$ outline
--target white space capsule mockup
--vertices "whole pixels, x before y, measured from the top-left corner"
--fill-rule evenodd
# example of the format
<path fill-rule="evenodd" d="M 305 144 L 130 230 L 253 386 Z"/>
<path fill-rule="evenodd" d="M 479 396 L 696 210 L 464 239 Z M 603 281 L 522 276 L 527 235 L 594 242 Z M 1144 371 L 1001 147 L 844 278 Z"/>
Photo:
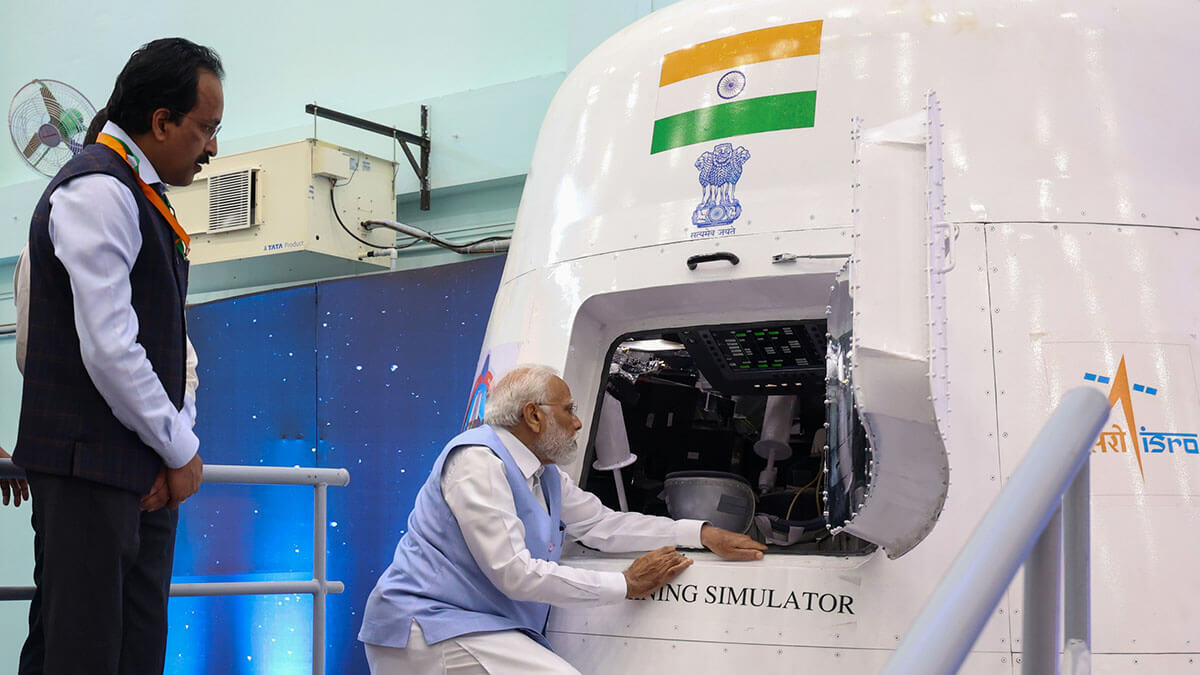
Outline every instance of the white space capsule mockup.
<path fill-rule="evenodd" d="M 540 362 L 561 368 L 580 408 L 582 453 L 567 470 L 612 507 L 666 514 L 670 476 L 699 479 L 683 501 L 748 522 L 748 531 L 772 544 L 764 562 L 734 564 L 698 552 L 695 565 L 651 599 L 585 611 L 553 610 L 548 628 L 555 648 L 585 673 L 652 672 L 672 667 L 699 673 L 876 672 L 882 667 L 1066 389 L 1097 386 L 1114 401 L 1112 416 L 1092 456 L 1093 670 L 1102 673 L 1200 671 L 1200 639 L 1193 633 L 1200 590 L 1197 488 L 1200 484 L 1200 300 L 1200 136 L 1192 71 L 1200 59 L 1200 6 L 1193 2 L 809 2 L 680 2 L 635 23 L 600 46 L 570 74 L 554 99 L 541 130 L 480 361 L 480 378 L 493 380 L 517 362 Z M 1022 606 L 1019 576 L 965 661 L 963 673 L 1010 673 L 1019 667 Z M 565 564 L 623 570 L 633 557 L 575 549 Z M 601 405 L 619 405 L 626 437 L 611 412 L 600 434 Z"/>

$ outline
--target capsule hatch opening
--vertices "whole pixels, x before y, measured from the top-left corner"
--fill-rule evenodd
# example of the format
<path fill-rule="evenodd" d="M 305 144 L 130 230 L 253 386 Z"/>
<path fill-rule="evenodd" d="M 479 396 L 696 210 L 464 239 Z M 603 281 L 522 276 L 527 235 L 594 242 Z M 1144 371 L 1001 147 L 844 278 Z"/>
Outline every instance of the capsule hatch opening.
<path fill-rule="evenodd" d="M 841 530 L 851 503 L 836 486 L 844 484 L 860 491 L 866 483 L 869 459 L 866 434 L 853 412 L 829 411 L 827 401 L 853 407 L 853 402 L 829 396 L 826 384 L 827 322 L 821 319 L 668 328 L 622 335 L 609 348 L 580 483 L 609 507 L 656 515 L 705 519 L 729 529 L 742 529 L 777 552 L 816 555 L 867 555 L 877 546 Z M 849 420 L 854 429 L 836 434 L 849 439 L 848 446 L 829 448 L 829 420 Z"/>

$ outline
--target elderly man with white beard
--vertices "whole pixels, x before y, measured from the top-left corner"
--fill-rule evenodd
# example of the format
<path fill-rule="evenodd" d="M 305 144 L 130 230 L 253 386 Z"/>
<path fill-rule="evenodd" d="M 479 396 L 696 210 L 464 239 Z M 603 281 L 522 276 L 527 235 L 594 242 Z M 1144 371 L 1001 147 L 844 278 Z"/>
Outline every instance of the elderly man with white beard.
<path fill-rule="evenodd" d="M 651 595 L 693 563 L 675 547 L 706 548 L 729 560 L 760 560 L 766 547 L 746 536 L 717 528 L 702 522 L 611 511 L 554 465 L 569 461 L 577 448 L 576 434 L 581 427 L 569 387 L 549 366 L 518 366 L 500 380 L 487 399 L 483 426 L 459 434 L 444 447 L 419 495 L 393 559 L 370 595 L 359 634 L 373 675 L 408 673 L 577 674 L 577 670 L 552 652 L 544 634 L 550 606 L 598 606 Z M 635 560 L 624 572 L 592 571 L 558 564 L 565 534 L 591 547 L 612 553 L 655 549 Z"/>

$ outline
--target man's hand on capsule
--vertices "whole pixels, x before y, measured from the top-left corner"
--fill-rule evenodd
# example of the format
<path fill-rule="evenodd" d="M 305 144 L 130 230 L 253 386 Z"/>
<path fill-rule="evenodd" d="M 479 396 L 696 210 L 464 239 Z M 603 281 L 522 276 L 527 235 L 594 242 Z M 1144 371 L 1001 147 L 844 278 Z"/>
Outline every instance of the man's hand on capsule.
<path fill-rule="evenodd" d="M 701 530 L 701 544 L 723 558 L 731 560 L 761 560 L 767 547 L 748 536 L 705 524 Z"/>

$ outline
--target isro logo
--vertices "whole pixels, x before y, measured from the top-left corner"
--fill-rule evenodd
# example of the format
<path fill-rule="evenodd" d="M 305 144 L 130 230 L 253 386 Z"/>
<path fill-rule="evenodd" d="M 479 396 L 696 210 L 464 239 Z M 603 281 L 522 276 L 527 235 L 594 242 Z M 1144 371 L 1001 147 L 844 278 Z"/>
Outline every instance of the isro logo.
<path fill-rule="evenodd" d="M 1127 429 L 1113 423 L 1111 431 L 1102 432 L 1092 452 L 1097 453 L 1135 453 L 1141 475 L 1144 481 L 1144 469 L 1142 456 L 1166 453 L 1173 454 L 1178 450 L 1185 454 L 1200 455 L 1200 444 L 1197 433 L 1182 433 L 1158 431 L 1149 431 L 1143 426 L 1139 427 L 1134 419 L 1131 391 L 1157 397 L 1159 389 L 1135 382 L 1131 389 L 1126 370 L 1125 360 L 1122 356 L 1115 376 L 1109 377 L 1089 372 L 1084 374 L 1085 380 L 1102 384 L 1111 384 L 1109 395 L 1110 408 L 1121 402 Z M 1126 440 L 1132 441 L 1127 445 Z"/>

